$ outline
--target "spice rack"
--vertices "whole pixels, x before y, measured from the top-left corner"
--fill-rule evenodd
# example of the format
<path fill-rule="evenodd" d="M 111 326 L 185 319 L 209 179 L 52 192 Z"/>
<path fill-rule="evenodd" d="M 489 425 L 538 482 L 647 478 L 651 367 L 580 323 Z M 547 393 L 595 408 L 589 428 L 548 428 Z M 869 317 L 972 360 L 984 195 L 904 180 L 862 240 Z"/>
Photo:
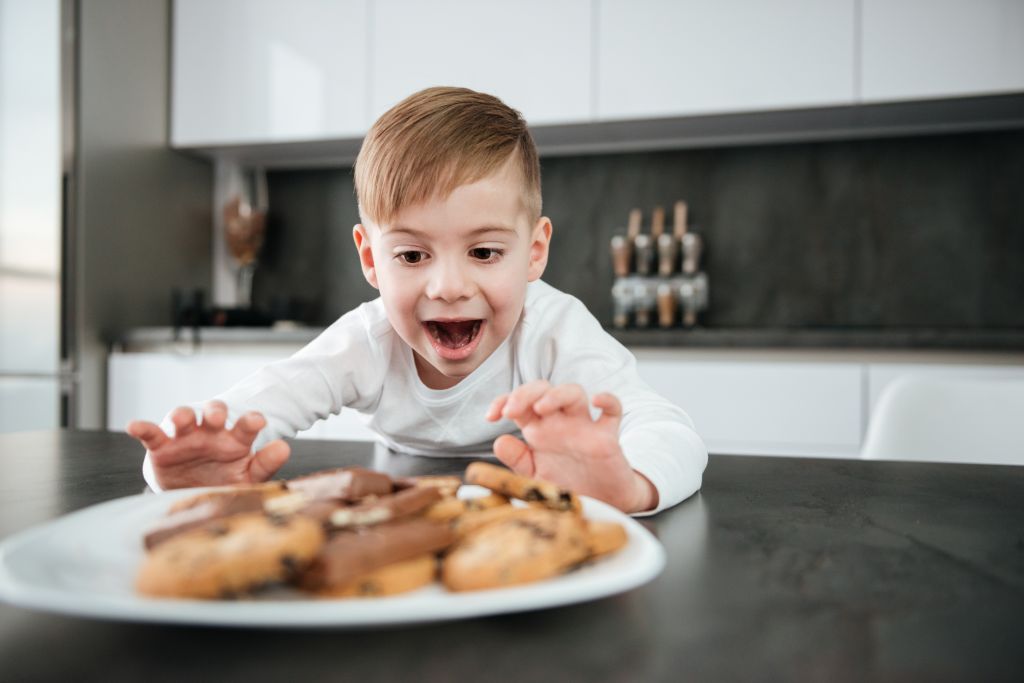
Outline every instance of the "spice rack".
<path fill-rule="evenodd" d="M 642 209 L 631 209 L 626 234 L 613 235 L 610 245 L 615 280 L 611 291 L 613 303 L 613 325 L 617 328 L 681 327 L 690 328 L 698 324 L 699 315 L 708 308 L 708 276 L 700 267 L 704 248 L 703 237 L 688 227 L 688 206 L 683 200 L 675 202 L 672 232 L 666 231 L 664 209 L 660 205 L 651 212 L 650 231 L 644 233 Z"/>

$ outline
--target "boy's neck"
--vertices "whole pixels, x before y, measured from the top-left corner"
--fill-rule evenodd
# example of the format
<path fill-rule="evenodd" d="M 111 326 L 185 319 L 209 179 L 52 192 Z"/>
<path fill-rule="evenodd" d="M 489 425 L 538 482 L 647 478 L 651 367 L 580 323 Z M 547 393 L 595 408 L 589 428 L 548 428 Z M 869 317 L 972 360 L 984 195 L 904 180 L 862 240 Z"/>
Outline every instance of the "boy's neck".
<path fill-rule="evenodd" d="M 418 377 L 425 387 L 434 390 L 442 390 L 449 389 L 455 386 L 464 378 L 452 377 L 443 374 L 423 359 L 420 355 L 413 351 L 414 362 Z"/>

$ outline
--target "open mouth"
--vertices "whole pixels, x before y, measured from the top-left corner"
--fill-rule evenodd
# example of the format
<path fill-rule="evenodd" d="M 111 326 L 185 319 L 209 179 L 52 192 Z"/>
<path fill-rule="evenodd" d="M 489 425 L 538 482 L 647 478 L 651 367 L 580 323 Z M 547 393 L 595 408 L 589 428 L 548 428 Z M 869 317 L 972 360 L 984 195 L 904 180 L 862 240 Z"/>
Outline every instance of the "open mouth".
<path fill-rule="evenodd" d="M 449 360 L 460 360 L 469 356 L 477 346 L 484 321 L 479 318 L 469 320 L 455 320 L 451 321 L 431 320 L 423 323 L 435 351 L 442 357 Z"/>

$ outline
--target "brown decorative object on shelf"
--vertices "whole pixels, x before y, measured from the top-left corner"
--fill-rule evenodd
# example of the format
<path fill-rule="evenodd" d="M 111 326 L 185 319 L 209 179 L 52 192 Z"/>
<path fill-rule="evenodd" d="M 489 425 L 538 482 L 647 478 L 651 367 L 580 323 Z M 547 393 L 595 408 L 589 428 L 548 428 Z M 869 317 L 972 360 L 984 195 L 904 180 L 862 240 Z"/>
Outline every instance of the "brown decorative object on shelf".
<path fill-rule="evenodd" d="M 266 203 L 266 180 L 262 171 L 257 171 L 254 178 L 256 199 L 254 207 L 248 198 L 240 194 L 233 197 L 226 203 L 223 210 L 224 226 L 224 236 L 230 253 L 238 265 L 238 305 L 244 309 L 252 306 L 252 281 L 258 258 L 264 242 L 267 216 Z"/>

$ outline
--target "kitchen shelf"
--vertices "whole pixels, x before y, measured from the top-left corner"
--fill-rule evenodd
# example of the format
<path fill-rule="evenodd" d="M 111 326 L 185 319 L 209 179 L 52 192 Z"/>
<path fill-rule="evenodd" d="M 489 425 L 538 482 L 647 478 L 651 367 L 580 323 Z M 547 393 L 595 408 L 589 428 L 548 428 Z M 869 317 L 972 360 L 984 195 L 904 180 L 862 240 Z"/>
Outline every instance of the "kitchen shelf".
<path fill-rule="evenodd" d="M 890 103 L 651 119 L 533 126 L 531 130 L 541 156 L 559 156 L 675 149 L 839 140 L 1024 128 L 1024 94 L 1010 94 Z M 358 154 L 362 137 L 269 143 L 179 146 L 177 150 L 209 158 L 236 162 L 241 165 L 288 169 L 351 166 Z"/>
<path fill-rule="evenodd" d="M 788 348 L 825 349 L 921 349 L 987 351 L 1024 351 L 1024 330 L 917 329 L 803 328 L 766 329 L 758 328 L 698 328 L 689 329 L 624 329 L 607 328 L 608 332 L 628 348 Z"/>

